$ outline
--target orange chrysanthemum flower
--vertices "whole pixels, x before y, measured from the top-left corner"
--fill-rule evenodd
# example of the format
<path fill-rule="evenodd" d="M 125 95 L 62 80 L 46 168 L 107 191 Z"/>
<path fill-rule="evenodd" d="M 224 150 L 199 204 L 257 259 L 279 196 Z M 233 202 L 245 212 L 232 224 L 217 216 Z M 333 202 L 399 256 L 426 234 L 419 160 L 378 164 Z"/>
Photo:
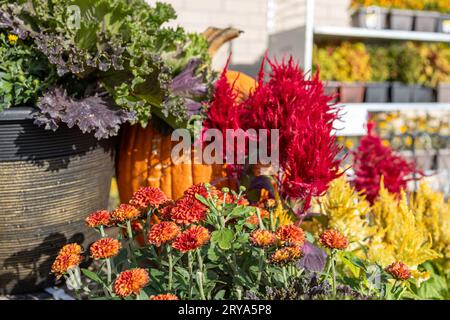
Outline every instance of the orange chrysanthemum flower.
<path fill-rule="evenodd" d="M 258 225 L 259 223 L 257 214 L 256 213 L 254 214 L 248 218 L 247 218 L 246 222 L 253 225 Z M 267 210 L 260 208 L 259 207 L 260 216 L 262 220 L 269 217 L 269 213 Z"/>
<path fill-rule="evenodd" d="M 132 198 L 129 203 L 134 206 L 142 210 L 150 207 L 153 208 L 157 208 L 168 200 L 168 199 L 164 192 L 158 188 L 150 187 L 141 187 L 133 194 Z"/>
<path fill-rule="evenodd" d="M 284 244 L 292 245 L 297 246 L 301 246 L 304 244 L 305 240 L 305 236 L 304 232 L 301 228 L 296 226 L 292 224 L 288 224 L 290 225 L 286 225 L 279 227 L 276 233 L 277 238 Z"/>
<path fill-rule="evenodd" d="M 158 214 L 158 218 L 161 220 L 171 220 L 171 213 L 172 209 L 175 205 L 175 201 L 171 200 L 169 200 L 167 201 L 159 207 Z"/>
<path fill-rule="evenodd" d="M 169 294 L 166 294 L 154 295 L 150 297 L 150 300 L 179 300 L 179 299 L 176 295 L 168 293 Z"/>
<path fill-rule="evenodd" d="M 186 252 L 200 247 L 208 241 L 210 237 L 209 231 L 205 227 L 199 226 L 193 226 L 179 234 L 172 244 L 173 248 L 182 252 Z"/>
<path fill-rule="evenodd" d="M 131 226 L 132 230 L 133 231 L 137 233 L 142 232 L 144 229 L 144 222 L 140 220 L 135 220 L 131 222 Z"/>
<path fill-rule="evenodd" d="M 407 280 L 411 277 L 411 273 L 407 265 L 401 262 L 394 262 L 385 269 L 385 271 L 389 273 L 394 279 L 399 280 Z"/>
<path fill-rule="evenodd" d="M 121 245 L 119 241 L 115 239 L 111 238 L 101 238 L 92 244 L 90 248 L 90 251 L 92 258 L 97 260 L 100 259 L 107 259 L 112 257 L 118 254 L 119 250 L 121 249 Z"/>
<path fill-rule="evenodd" d="M 132 294 L 138 295 L 142 289 L 148 284 L 150 280 L 148 272 L 146 270 L 139 268 L 127 270 L 120 273 L 115 281 L 114 286 L 114 291 L 118 296 L 122 297 L 126 297 Z"/>
<path fill-rule="evenodd" d="M 336 249 L 341 250 L 345 249 L 348 245 L 348 241 L 346 237 L 338 231 L 336 230 L 331 230 L 331 229 L 323 232 L 320 236 L 320 242 L 323 246 L 328 248 L 331 249 Z"/>
<path fill-rule="evenodd" d="M 77 266 L 82 262 L 82 256 L 78 254 L 64 253 L 59 255 L 58 255 L 53 263 L 51 268 L 51 272 L 55 274 L 58 279 L 62 276 L 68 272 L 68 270 Z"/>
<path fill-rule="evenodd" d="M 131 205 L 127 204 L 121 204 L 117 209 L 112 212 L 111 216 L 114 221 L 121 223 L 125 222 L 129 220 L 130 221 L 136 220 L 140 215 L 141 214 L 139 210 L 135 207 Z"/>
<path fill-rule="evenodd" d="M 206 219 L 207 207 L 200 202 L 196 199 L 191 197 L 184 197 L 176 201 L 175 205 L 172 207 L 170 216 L 172 220 L 176 222 L 176 223 L 188 225 L 188 224 L 197 223 Z"/>
<path fill-rule="evenodd" d="M 283 265 L 285 264 L 294 262 L 301 258 L 302 252 L 301 247 L 299 246 L 288 246 L 277 250 L 273 253 L 270 259 L 272 263 L 277 264 Z"/>
<path fill-rule="evenodd" d="M 75 243 L 71 243 L 66 245 L 61 248 L 58 254 L 59 255 L 74 254 L 78 255 L 82 253 L 82 248 L 79 244 Z"/>
<path fill-rule="evenodd" d="M 105 210 L 99 210 L 89 215 L 85 220 L 86 224 L 90 227 L 95 228 L 102 226 L 109 226 L 112 224 L 110 211 L 109 212 Z"/>
<path fill-rule="evenodd" d="M 250 235 L 249 240 L 252 244 L 253 245 L 259 247 L 266 247 L 272 245 L 276 240 L 276 235 L 271 232 L 267 230 L 254 230 Z"/>
<path fill-rule="evenodd" d="M 166 222 L 161 222 L 152 226 L 147 236 L 149 243 L 153 244 L 158 247 L 172 240 L 177 237 L 180 232 L 180 228 L 176 223 L 172 222 L 164 221 Z"/>
<path fill-rule="evenodd" d="M 198 194 L 205 198 L 208 198 L 208 191 L 204 184 L 202 183 L 200 184 L 193 185 L 186 190 L 184 192 L 184 197 L 193 198 L 195 198 L 196 194 Z M 211 195 L 216 194 L 217 194 L 218 190 L 214 187 L 212 186 L 211 185 L 210 190 Z"/>

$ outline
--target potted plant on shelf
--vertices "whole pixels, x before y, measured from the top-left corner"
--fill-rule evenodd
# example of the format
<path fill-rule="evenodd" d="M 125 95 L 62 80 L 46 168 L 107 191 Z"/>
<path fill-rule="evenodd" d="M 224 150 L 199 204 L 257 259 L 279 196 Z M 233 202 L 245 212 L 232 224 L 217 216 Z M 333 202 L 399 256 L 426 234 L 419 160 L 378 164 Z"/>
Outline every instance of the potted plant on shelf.
<path fill-rule="evenodd" d="M 393 83 L 392 81 L 391 94 L 391 101 L 394 103 L 405 103 L 413 101 L 413 91 L 414 89 L 413 84 L 420 78 L 420 71 L 418 67 L 421 63 L 420 56 L 415 48 L 412 44 L 403 44 L 399 45 L 395 44 L 390 47 L 390 54 L 392 58 L 396 63 L 392 64 L 392 70 L 391 68 Z"/>
<path fill-rule="evenodd" d="M 384 0 L 352 0 L 351 9 L 352 13 L 351 14 L 352 22 L 353 26 L 362 28 L 375 29 L 386 29 L 387 27 L 389 9 L 387 7 L 388 1 Z"/>
<path fill-rule="evenodd" d="M 432 8 L 434 10 L 440 12 L 440 18 L 439 16 L 437 31 L 439 32 L 446 33 L 450 33 L 450 2 L 446 0 L 435 0 L 431 2 Z"/>
<path fill-rule="evenodd" d="M 422 9 L 416 10 L 415 15 L 414 31 L 429 32 L 436 32 L 438 27 L 438 23 L 440 16 L 439 12 L 435 11 L 437 2 L 435 1 L 419 1 L 424 4 Z"/>
<path fill-rule="evenodd" d="M 424 5 L 423 6 L 423 1 L 411 0 L 392 0 L 390 6 L 391 8 L 389 18 L 389 25 L 390 29 L 396 30 L 413 31 L 414 22 L 415 10 L 422 10 Z"/>
<path fill-rule="evenodd" d="M 110 184 L 114 169 L 114 137 L 123 123 L 138 121 L 145 125 L 154 113 L 175 126 L 183 126 L 188 119 L 185 105 L 196 107 L 196 103 L 205 93 L 179 92 L 173 85 L 173 79 L 196 60 L 200 61 L 192 71 L 199 82 L 208 84 L 209 73 L 207 48 L 203 37 L 196 34 L 188 34 L 181 28 L 174 29 L 162 27 L 165 22 L 175 17 L 175 11 L 168 5 L 159 3 L 151 7 L 142 0 L 127 1 L 115 0 L 102 0 L 91 2 L 62 0 L 53 2 L 51 8 L 44 4 L 19 1 L 0 1 L 0 55 L 3 59 L 0 74 L 0 108 L 5 109 L 0 114 L 0 207 L 2 211 L 0 248 L 0 293 L 32 291 L 52 283 L 49 274 L 51 262 L 61 244 L 74 240 L 87 244 L 93 237 L 84 227 L 84 218 L 87 212 L 106 208 Z"/>
<path fill-rule="evenodd" d="M 379 46 L 371 46 L 367 48 L 370 55 L 370 64 L 372 72 L 372 76 L 371 81 L 367 85 L 365 97 L 365 102 L 372 103 L 385 103 L 389 101 L 389 92 L 390 84 L 388 81 L 391 75 L 390 68 L 392 63 L 390 60 L 389 50 L 387 48 Z"/>
<path fill-rule="evenodd" d="M 320 47 L 315 44 L 313 52 L 313 59 L 314 63 L 313 70 L 315 72 L 320 69 L 320 74 L 321 80 L 325 81 L 324 90 L 326 95 L 336 97 L 332 100 L 335 102 L 339 100 L 339 93 L 340 83 L 336 81 L 332 81 L 335 79 L 335 76 L 338 72 L 337 64 L 330 57 L 334 49 L 334 48 L 330 46 L 326 47 Z"/>
<path fill-rule="evenodd" d="M 340 101 L 344 103 L 360 103 L 364 101 L 365 83 L 370 80 L 372 71 L 369 62 L 370 58 L 365 46 L 363 43 L 356 43 L 344 42 L 332 52 L 331 58 L 337 66 L 337 72 L 334 79 L 341 83 L 340 88 Z"/>
<path fill-rule="evenodd" d="M 446 103 L 450 102 L 450 47 L 446 44 L 441 43 L 439 44 L 431 44 L 422 48 L 421 53 L 423 58 L 422 75 L 424 84 L 429 87 L 437 88 L 437 102 Z"/>

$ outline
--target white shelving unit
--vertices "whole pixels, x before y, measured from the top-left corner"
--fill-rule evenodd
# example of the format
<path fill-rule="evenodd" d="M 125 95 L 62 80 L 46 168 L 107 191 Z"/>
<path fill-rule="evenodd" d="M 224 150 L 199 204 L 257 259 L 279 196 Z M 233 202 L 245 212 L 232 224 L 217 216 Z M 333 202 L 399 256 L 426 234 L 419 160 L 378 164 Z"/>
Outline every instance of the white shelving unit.
<path fill-rule="evenodd" d="M 345 27 L 324 26 L 314 27 L 314 38 L 349 38 L 372 39 L 400 40 L 407 41 L 445 42 L 450 42 L 450 34 L 423 32 L 408 31 L 386 30 L 378 30 L 361 28 Z"/>
<path fill-rule="evenodd" d="M 379 30 L 349 27 L 325 26 L 319 26 L 315 25 L 314 17 L 315 9 L 315 0 L 306 0 L 305 21 L 305 26 L 297 29 L 301 35 L 299 40 L 303 41 L 303 45 L 299 45 L 300 51 L 295 52 L 300 56 L 300 60 L 305 70 L 312 70 L 312 62 L 313 48 L 315 40 L 336 39 L 373 39 L 407 41 L 439 42 L 450 43 L 450 34 L 408 31 L 386 30 Z M 347 136 L 364 135 L 366 131 L 365 126 L 369 112 L 378 111 L 421 110 L 450 110 L 450 104 L 434 103 L 377 103 L 375 104 L 365 103 L 359 104 L 348 104 L 344 106 L 341 114 L 342 120 L 334 125 L 339 129 L 338 134 Z M 281 43 L 281 49 L 276 53 L 281 57 L 283 48 L 289 48 L 288 44 L 288 40 L 284 39 Z"/>
<path fill-rule="evenodd" d="M 357 136 L 364 135 L 366 131 L 365 126 L 369 112 L 378 111 L 404 111 L 408 110 L 413 111 L 419 111 L 424 110 L 428 111 L 437 110 L 450 110 L 450 104 L 438 103 L 358 103 L 356 104 L 350 104 L 342 105 L 341 119 L 335 123 L 335 126 L 338 130 L 336 135 L 345 136 Z"/>

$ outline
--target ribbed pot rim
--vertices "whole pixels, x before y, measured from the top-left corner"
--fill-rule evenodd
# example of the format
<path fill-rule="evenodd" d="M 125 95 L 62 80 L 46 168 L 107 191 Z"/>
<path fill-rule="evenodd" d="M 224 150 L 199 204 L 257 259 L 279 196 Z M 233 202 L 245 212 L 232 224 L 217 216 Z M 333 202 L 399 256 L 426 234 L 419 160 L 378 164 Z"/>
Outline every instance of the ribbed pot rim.
<path fill-rule="evenodd" d="M 15 107 L 9 108 L 1 112 L 0 113 L 0 121 L 10 121 L 25 120 L 32 119 L 32 113 L 36 111 L 37 109 L 38 108 L 27 106 L 23 106 L 19 107 Z"/>

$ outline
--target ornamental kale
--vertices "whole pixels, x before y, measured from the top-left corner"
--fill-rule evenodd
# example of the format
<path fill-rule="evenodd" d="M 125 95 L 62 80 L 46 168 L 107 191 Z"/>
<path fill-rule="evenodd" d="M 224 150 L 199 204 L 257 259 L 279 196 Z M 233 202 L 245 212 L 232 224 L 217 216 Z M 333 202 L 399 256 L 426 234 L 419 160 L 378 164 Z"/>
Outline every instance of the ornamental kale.
<path fill-rule="evenodd" d="M 120 109 L 112 103 L 109 95 L 93 95 L 80 99 L 75 99 L 67 95 L 66 91 L 60 87 L 55 87 L 48 91 L 44 97 L 39 101 L 38 105 L 40 112 L 35 115 L 35 124 L 44 125 L 46 129 L 56 130 L 59 126 L 59 122 L 66 123 L 70 128 L 76 125 L 80 128 L 83 133 L 95 132 L 95 137 L 100 140 L 117 134 L 121 124 L 134 119 L 134 113 Z"/>
<path fill-rule="evenodd" d="M 102 123 L 108 123 L 98 119 L 83 128 L 102 131 L 96 136 L 105 136 L 105 132 L 114 133 L 116 129 L 110 130 L 127 119 L 136 118 L 144 127 L 153 113 L 174 127 L 186 126 L 192 115 L 199 113 L 201 103 L 208 98 L 212 76 L 206 41 L 201 35 L 187 33 L 181 28 L 163 28 L 163 24 L 177 17 L 171 5 L 159 3 L 151 7 L 143 0 L 66 0 L 4 1 L 0 0 L 0 29 L 16 34 L 22 39 L 31 39 L 37 49 L 47 57 L 50 64 L 54 65 L 60 78 L 59 85 L 65 89 L 70 89 L 65 82 L 66 77 L 75 78 L 86 83 L 97 84 L 100 91 L 107 91 L 113 103 L 122 109 L 124 117 L 113 122 L 108 129 Z M 72 107 L 80 99 L 89 99 L 89 106 L 98 105 L 98 92 L 91 92 L 91 96 L 87 97 L 84 89 L 74 93 L 68 92 Z M 45 118 L 57 114 L 61 111 L 58 106 L 52 106 L 51 102 L 55 101 L 55 91 L 50 91 L 38 106 L 45 106 Z M 177 82 L 181 77 L 186 85 L 195 85 L 192 89 L 180 91 Z M 81 116 L 92 113 L 88 111 L 70 112 L 72 116 Z M 84 119 L 65 119 L 71 123 L 82 124 Z M 52 122 L 65 121 L 60 116 Z"/>

